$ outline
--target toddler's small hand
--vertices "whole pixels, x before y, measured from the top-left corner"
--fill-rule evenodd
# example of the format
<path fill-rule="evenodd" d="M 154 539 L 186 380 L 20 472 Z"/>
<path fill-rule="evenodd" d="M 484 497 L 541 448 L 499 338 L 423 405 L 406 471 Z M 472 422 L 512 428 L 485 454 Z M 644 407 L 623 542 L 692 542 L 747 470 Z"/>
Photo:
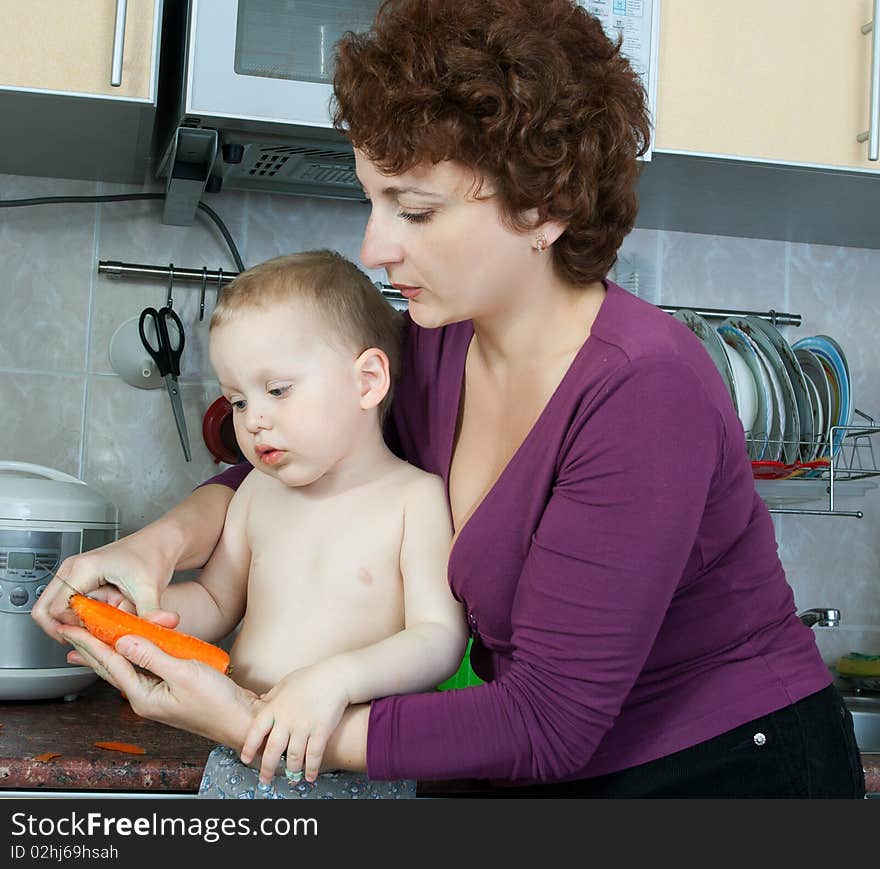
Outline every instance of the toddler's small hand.
<path fill-rule="evenodd" d="M 328 741 L 337 726 L 348 703 L 348 699 L 328 662 L 299 669 L 289 674 L 260 699 L 265 705 L 256 716 L 243 744 L 240 756 L 244 763 L 250 764 L 262 749 L 259 775 L 261 783 L 269 783 L 275 775 L 281 759 L 285 756 L 285 772 L 289 781 L 300 781 L 304 775 L 307 781 L 313 782 L 318 776 Z"/>
<path fill-rule="evenodd" d="M 250 764 L 260 750 L 274 723 L 274 717 L 270 707 L 262 700 L 258 702 L 261 708 L 254 718 L 243 744 L 240 754 L 241 761 L 246 764 Z"/>

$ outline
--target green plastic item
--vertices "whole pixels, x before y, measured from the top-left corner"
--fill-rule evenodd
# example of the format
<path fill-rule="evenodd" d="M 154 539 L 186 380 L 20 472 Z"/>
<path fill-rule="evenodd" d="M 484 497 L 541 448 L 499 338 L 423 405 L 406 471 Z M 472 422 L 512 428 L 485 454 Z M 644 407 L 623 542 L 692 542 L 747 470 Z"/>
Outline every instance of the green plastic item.
<path fill-rule="evenodd" d="M 483 680 L 478 677 L 473 671 L 470 664 L 470 655 L 472 640 L 469 639 L 462 661 L 456 673 L 450 677 L 438 686 L 438 690 L 444 691 L 475 686 L 483 684 Z"/>

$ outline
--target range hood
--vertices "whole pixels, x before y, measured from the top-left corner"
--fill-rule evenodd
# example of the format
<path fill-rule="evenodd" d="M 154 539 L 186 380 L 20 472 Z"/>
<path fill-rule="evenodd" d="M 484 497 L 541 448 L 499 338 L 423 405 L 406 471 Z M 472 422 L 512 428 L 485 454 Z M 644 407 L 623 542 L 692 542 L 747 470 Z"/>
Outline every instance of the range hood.
<path fill-rule="evenodd" d="M 179 127 L 174 131 L 172 142 L 159 168 L 158 177 L 164 177 L 166 194 L 163 223 L 188 226 L 192 223 L 198 203 L 203 193 L 236 190 L 292 194 L 329 198 L 365 201 L 362 188 L 356 177 L 352 147 L 341 136 L 337 140 L 316 138 L 312 129 L 291 129 L 280 135 L 255 131 L 242 131 L 220 125 L 215 126 Z"/>

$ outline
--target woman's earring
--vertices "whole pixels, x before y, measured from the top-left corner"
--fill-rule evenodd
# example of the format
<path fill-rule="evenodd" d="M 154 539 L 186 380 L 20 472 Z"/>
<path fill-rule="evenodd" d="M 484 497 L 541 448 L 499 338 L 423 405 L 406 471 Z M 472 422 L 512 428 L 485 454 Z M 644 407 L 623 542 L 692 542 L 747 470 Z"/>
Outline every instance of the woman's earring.
<path fill-rule="evenodd" d="M 546 238 L 543 234 L 539 234 L 535 240 L 535 250 L 540 253 L 544 251 L 547 246 L 547 242 Z"/>

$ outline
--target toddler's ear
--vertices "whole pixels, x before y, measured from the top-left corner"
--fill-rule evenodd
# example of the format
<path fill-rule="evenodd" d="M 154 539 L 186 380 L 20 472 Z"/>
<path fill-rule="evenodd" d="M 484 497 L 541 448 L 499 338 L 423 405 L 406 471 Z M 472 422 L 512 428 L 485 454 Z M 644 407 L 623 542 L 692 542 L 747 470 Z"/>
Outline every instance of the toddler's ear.
<path fill-rule="evenodd" d="M 358 380 L 362 408 L 366 410 L 376 407 L 380 404 L 387 394 L 391 385 L 389 360 L 386 354 L 379 348 L 368 348 L 355 360 L 355 369 Z"/>

